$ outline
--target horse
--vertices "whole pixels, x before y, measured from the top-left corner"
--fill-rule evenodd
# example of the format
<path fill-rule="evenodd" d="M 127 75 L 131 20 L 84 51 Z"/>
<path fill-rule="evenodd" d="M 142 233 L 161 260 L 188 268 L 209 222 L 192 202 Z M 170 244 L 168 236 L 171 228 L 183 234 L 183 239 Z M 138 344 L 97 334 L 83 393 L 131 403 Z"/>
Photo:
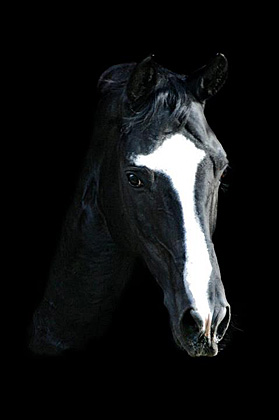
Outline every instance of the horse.
<path fill-rule="evenodd" d="M 228 63 L 224 54 L 217 54 L 204 66 L 186 76 L 173 72 L 158 64 L 152 55 L 139 62 L 115 65 L 104 71 L 98 82 L 99 101 L 96 108 L 92 140 L 81 172 L 72 204 L 66 215 L 58 248 L 51 267 L 44 294 L 33 315 L 30 348 L 34 353 L 51 355 L 74 349 L 83 349 L 87 343 L 104 337 L 109 329 L 122 294 L 132 276 L 135 265 L 140 261 L 145 265 L 162 290 L 163 301 L 169 316 L 169 323 L 174 341 L 178 347 L 193 357 L 217 355 L 219 343 L 225 335 L 230 322 L 231 310 L 226 297 L 212 238 L 216 226 L 218 191 L 228 164 L 226 153 L 207 123 L 204 113 L 206 102 L 221 89 L 227 79 Z"/>

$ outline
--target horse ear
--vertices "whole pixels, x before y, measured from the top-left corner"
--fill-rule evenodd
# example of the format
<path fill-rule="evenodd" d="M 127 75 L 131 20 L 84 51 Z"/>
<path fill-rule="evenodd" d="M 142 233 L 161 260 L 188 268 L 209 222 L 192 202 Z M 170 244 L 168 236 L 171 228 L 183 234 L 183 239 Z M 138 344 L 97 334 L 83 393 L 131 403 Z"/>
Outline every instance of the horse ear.
<path fill-rule="evenodd" d="M 132 102 L 136 102 L 140 100 L 145 98 L 150 92 L 152 88 L 156 83 L 157 77 L 157 66 L 154 61 L 152 56 L 149 56 L 143 60 L 143 61 L 136 65 L 131 74 L 127 84 L 127 93 L 128 99 Z"/>
<path fill-rule="evenodd" d="M 206 65 L 199 69 L 189 76 L 187 80 L 187 84 L 189 89 L 192 93 L 199 101 L 203 102 L 213 96 L 221 89 L 225 82 L 227 78 L 228 72 L 228 63 L 226 57 L 222 54 L 219 53 Z"/>

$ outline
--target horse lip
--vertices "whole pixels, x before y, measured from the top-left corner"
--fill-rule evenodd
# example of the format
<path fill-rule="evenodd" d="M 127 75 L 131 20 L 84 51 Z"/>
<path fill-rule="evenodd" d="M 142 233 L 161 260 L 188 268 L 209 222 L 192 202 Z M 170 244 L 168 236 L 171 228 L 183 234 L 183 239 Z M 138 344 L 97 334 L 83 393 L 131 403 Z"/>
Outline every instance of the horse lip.
<path fill-rule="evenodd" d="M 192 357 L 199 357 L 203 356 L 208 357 L 213 357 L 217 355 L 218 353 L 218 346 L 216 342 L 215 341 L 211 341 L 208 337 L 204 336 L 203 336 L 201 340 L 198 342 L 193 342 L 185 344 L 184 347 L 188 354 Z"/>
<path fill-rule="evenodd" d="M 187 352 L 189 356 L 194 357 L 198 357 L 202 356 L 209 357 L 215 357 L 218 353 L 218 345 L 217 343 L 221 340 L 215 340 L 215 338 L 211 339 L 210 336 L 206 336 L 205 334 L 197 334 L 195 338 L 191 340 L 183 337 L 179 334 L 173 330 L 173 335 L 176 342 L 179 347 Z"/>

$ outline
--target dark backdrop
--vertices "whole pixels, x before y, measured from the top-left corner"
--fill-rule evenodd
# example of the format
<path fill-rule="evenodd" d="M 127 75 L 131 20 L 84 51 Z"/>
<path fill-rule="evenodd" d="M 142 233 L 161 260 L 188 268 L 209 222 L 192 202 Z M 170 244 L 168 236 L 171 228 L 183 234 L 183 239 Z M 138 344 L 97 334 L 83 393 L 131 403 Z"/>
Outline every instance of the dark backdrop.
<path fill-rule="evenodd" d="M 256 338 L 263 325 L 260 303 L 260 288 L 266 266 L 262 262 L 262 250 L 259 244 L 263 228 L 259 226 L 255 234 L 254 222 L 262 210 L 265 195 L 263 185 L 257 177 L 260 146 L 265 129 L 261 123 L 261 112 L 264 95 L 259 85 L 268 39 L 261 36 L 259 15 L 228 9 L 223 15 L 201 20 L 198 10 L 193 14 L 187 9 L 163 10 L 161 15 L 147 13 L 131 3 L 127 17 L 115 7 L 76 15 L 75 10 L 39 10 L 35 17 L 22 22 L 21 30 L 16 35 L 17 99 L 16 105 L 19 116 L 19 136 L 13 141 L 17 146 L 20 172 L 17 178 L 17 218 L 21 227 L 16 244 L 20 262 L 11 269 L 19 270 L 17 292 L 19 313 L 13 325 L 13 343 L 10 347 L 10 354 L 23 370 L 21 377 L 24 381 L 31 376 L 33 384 L 45 384 L 48 380 L 57 391 L 66 384 L 74 390 L 88 382 L 87 393 L 96 388 L 104 395 L 119 389 L 121 380 L 125 384 L 122 397 L 143 381 L 143 386 L 137 392 L 138 403 L 155 390 L 162 390 L 166 395 L 174 391 L 178 405 L 184 404 L 184 395 L 193 390 L 203 398 L 208 395 L 233 395 L 236 400 L 247 401 L 246 388 L 262 386 L 267 357 L 261 351 L 262 347 Z M 168 323 L 168 318 L 159 287 L 147 272 L 134 280 L 124 295 L 109 337 L 97 345 L 91 345 L 84 351 L 53 359 L 33 356 L 27 349 L 28 326 L 33 312 L 41 297 L 65 213 L 71 200 L 77 178 L 92 135 L 93 115 L 96 104 L 96 85 L 99 77 L 105 69 L 114 64 L 140 61 L 152 52 L 157 62 L 175 72 L 187 74 L 206 63 L 217 52 L 223 52 L 229 60 L 229 80 L 219 94 L 208 102 L 206 112 L 207 120 L 227 152 L 232 170 L 232 178 L 227 193 L 221 193 L 215 244 L 224 284 L 233 315 L 231 332 L 225 349 L 214 359 L 192 359 L 174 346 Z M 215 411 L 218 397 L 210 407 Z"/>

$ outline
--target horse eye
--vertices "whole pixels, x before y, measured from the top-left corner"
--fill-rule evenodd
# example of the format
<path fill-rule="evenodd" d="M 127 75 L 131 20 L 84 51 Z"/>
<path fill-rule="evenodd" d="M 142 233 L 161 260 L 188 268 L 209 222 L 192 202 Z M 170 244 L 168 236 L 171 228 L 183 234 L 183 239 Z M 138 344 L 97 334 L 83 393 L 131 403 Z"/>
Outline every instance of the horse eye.
<path fill-rule="evenodd" d="M 143 186 L 143 182 L 138 178 L 138 176 L 133 173 L 128 173 L 127 176 L 129 182 L 131 186 L 136 187 L 134 188 L 139 188 L 139 187 Z"/>

